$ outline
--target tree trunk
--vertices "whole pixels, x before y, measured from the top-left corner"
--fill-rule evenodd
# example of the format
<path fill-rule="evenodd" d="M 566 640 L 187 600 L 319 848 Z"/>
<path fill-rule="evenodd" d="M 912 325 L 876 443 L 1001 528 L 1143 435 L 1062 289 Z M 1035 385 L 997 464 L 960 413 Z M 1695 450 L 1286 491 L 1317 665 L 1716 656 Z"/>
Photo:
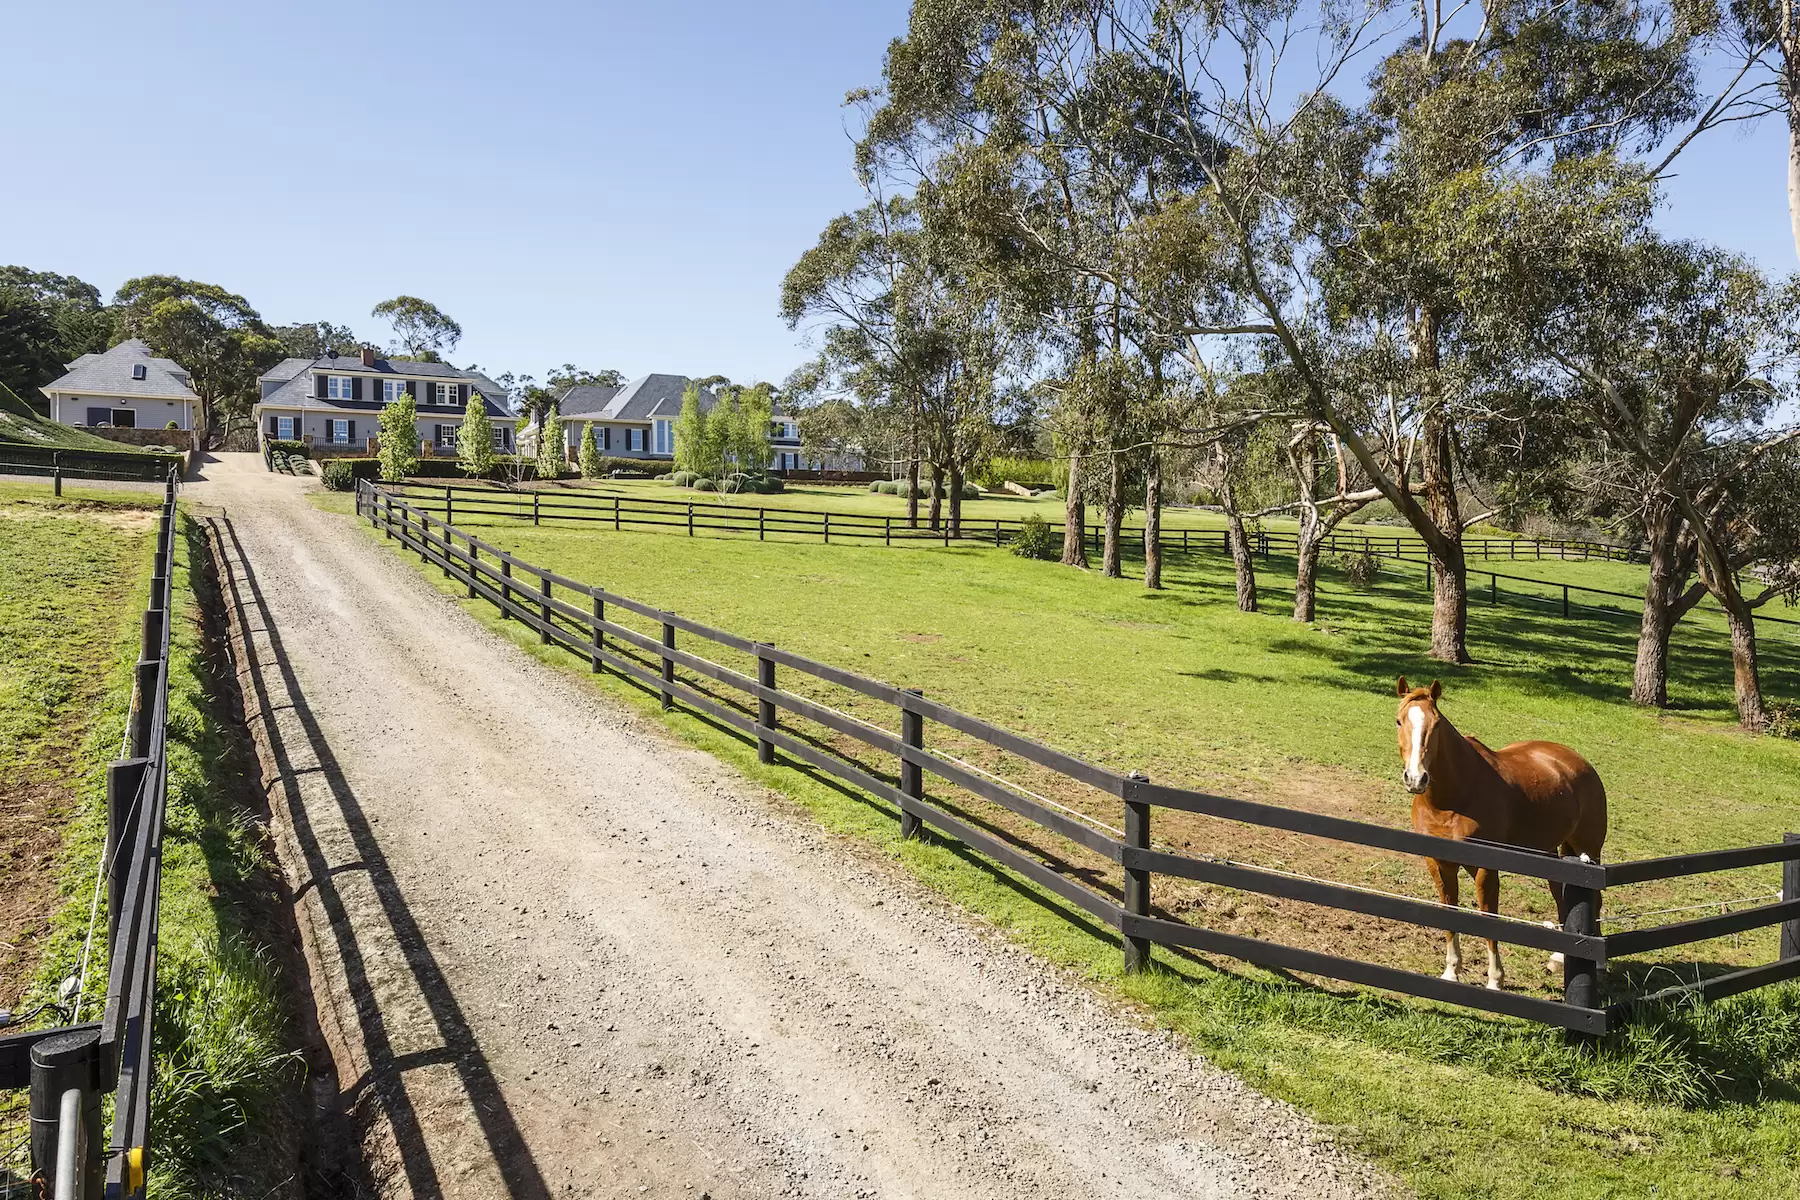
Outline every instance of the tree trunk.
<path fill-rule="evenodd" d="M 1783 54 L 1786 64 L 1781 73 L 1783 95 L 1787 110 L 1789 129 L 1788 192 L 1791 226 L 1797 252 L 1800 253 L 1800 106 L 1800 48 L 1800 29 L 1784 29 Z"/>
<path fill-rule="evenodd" d="M 1161 471 L 1160 452 L 1152 446 L 1147 464 L 1144 535 L 1144 584 L 1147 589 L 1161 590 L 1162 586 L 1161 576 L 1162 560 L 1160 544 Z"/>
<path fill-rule="evenodd" d="M 1088 563 L 1085 541 L 1085 506 L 1081 498 L 1083 455 L 1078 448 L 1070 453 L 1065 505 L 1065 536 L 1061 562 L 1065 565 L 1086 568 Z"/>
<path fill-rule="evenodd" d="M 1103 574 L 1110 578 L 1122 578 L 1120 539 L 1125 504 L 1124 487 L 1124 468 L 1121 456 L 1115 451 L 1109 455 L 1108 487 L 1104 513 Z"/>
<path fill-rule="evenodd" d="M 919 522 L 919 493 L 920 463 L 916 456 L 908 460 L 908 488 L 907 520 L 909 528 L 917 529 Z"/>
<path fill-rule="evenodd" d="M 952 465 L 949 472 L 949 531 L 951 539 L 961 538 L 961 513 L 963 482 L 963 473 L 960 466 Z"/>
<path fill-rule="evenodd" d="M 1415 363 L 1421 371 L 1424 414 L 1421 431 L 1421 464 L 1426 493 L 1426 510 L 1440 545 L 1431 551 L 1435 578 L 1431 656 L 1447 662 L 1470 663 L 1466 639 L 1467 597 L 1463 534 L 1455 488 L 1452 427 L 1436 374 L 1439 366 L 1439 326 L 1437 316 L 1426 309 L 1410 323 L 1409 332 Z"/>
<path fill-rule="evenodd" d="M 943 467 L 934 462 L 931 466 L 931 492 L 929 510 L 929 528 L 935 531 L 941 528 L 943 489 Z"/>
<path fill-rule="evenodd" d="M 1645 528 L 1649 557 L 1649 570 L 1642 611 L 1631 698 L 1635 704 L 1666 708 L 1669 643 L 1675 616 L 1674 604 L 1685 582 L 1678 563 L 1677 542 L 1681 521 L 1672 501 L 1662 497 L 1651 504 L 1645 514 Z"/>
<path fill-rule="evenodd" d="M 1761 690 L 1755 627 L 1751 610 L 1734 588 L 1731 603 L 1724 600 L 1732 650 L 1735 698 L 1741 727 L 1752 732 L 1760 732 L 1767 726 L 1767 714 Z"/>
<path fill-rule="evenodd" d="M 1258 612 L 1257 590 L 1254 559 L 1242 517 L 1236 505 L 1232 487 L 1228 481 L 1220 489 L 1222 502 L 1228 516 L 1228 535 L 1233 560 L 1236 590 L 1237 606 L 1243 612 Z"/>
<path fill-rule="evenodd" d="M 1307 506 L 1301 509 L 1300 523 L 1296 541 L 1296 583 L 1292 617 L 1296 622 L 1311 623 L 1316 618 L 1316 594 L 1318 561 L 1328 527 L 1316 507 Z"/>

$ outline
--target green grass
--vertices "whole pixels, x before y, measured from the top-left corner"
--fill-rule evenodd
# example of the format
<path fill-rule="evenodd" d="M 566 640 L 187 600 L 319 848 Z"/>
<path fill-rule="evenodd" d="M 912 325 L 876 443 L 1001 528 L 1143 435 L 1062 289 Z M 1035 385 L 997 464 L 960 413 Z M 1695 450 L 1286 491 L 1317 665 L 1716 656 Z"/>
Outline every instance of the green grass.
<path fill-rule="evenodd" d="M 54 421 L 36 412 L 5 385 L 0 383 L 0 446 L 9 443 L 49 450 L 76 450 L 100 453 L 137 455 L 143 452 L 134 447 L 102 438 L 71 426 Z"/>
<path fill-rule="evenodd" d="M 184 515 L 177 543 L 169 733 L 171 777 L 162 874 L 151 1195 L 169 1196 L 263 1196 L 291 1173 L 301 1068 L 287 1046 L 279 977 L 267 953 L 268 917 L 277 901 L 262 830 L 239 802 L 241 760 L 228 713 L 216 696 L 201 621 L 206 555 L 197 525 Z M 93 621 L 66 659 L 84 664 L 88 689 L 68 699 L 72 718 L 55 724 L 73 741 L 73 752 L 56 760 L 57 781 L 67 794 L 68 829 L 55 864 L 57 892 L 27 1003 L 54 997 L 59 981 L 77 968 L 104 834 L 104 764 L 117 756 L 138 645 L 138 616 L 147 600 L 154 498 L 68 488 L 59 504 L 42 485 L 0 485 L 0 532 L 9 568 L 0 587 L 19 579 L 20 602 L 54 612 L 111 565 L 111 588 L 78 604 Z M 103 945 L 89 970 L 82 1019 L 92 1019 L 104 1003 L 106 967 Z M 64 660 L 39 656 L 22 673 L 29 691 Z M 104 939 L 104 904 L 97 935 Z"/>
<path fill-rule="evenodd" d="M 1733 726 L 1728 658 L 1716 631 L 1699 622 L 1677 636 L 1678 713 L 1649 713 L 1626 704 L 1635 623 L 1580 613 L 1570 622 L 1477 605 L 1470 622 L 1478 665 L 1452 669 L 1425 660 L 1429 611 L 1417 576 L 1393 576 L 1361 595 L 1330 575 L 1318 626 L 1233 609 L 1227 564 L 1206 555 L 1172 561 L 1166 593 L 975 548 L 889 550 L 733 541 L 494 524 L 483 533 L 531 561 L 742 634 L 889 680 L 1118 769 L 1402 825 L 1407 813 L 1392 736 L 1394 674 L 1445 678 L 1447 711 L 1462 729 L 1494 742 L 1541 736 L 1572 743 L 1597 762 L 1613 802 L 1613 859 L 1771 839 L 1800 823 L 1791 784 L 1800 774 L 1800 744 L 1743 737 Z M 879 845 L 920 878 L 1035 951 L 1142 1005 L 1213 1059 L 1342 1131 L 1343 1138 L 1430 1197 L 1786 1196 L 1800 1186 L 1800 996 L 1774 989 L 1709 1008 L 1667 1009 L 1589 1048 L 1541 1028 L 1158 952 L 1158 972 L 1123 978 L 1117 941 L 1018 879 L 949 844 L 898 842 L 892 813 L 809 771 L 757 765 L 752 744 L 693 714 L 658 717 L 654 697 L 607 674 L 596 685 L 803 805 L 827 829 Z M 1184 894 L 1158 880 L 1157 903 L 1191 918 L 1295 941 L 1430 969 L 1438 949 L 1428 933 L 1359 924 L 1344 932 L 1300 908 Z M 1423 872 L 1410 860 L 1338 854 L 1317 841 L 1248 836 L 1158 812 L 1157 837 L 1278 866 L 1420 892 Z M 1764 652 L 1772 694 L 1793 695 L 1800 661 L 1791 643 L 1771 639 Z M 479 603 L 470 611 L 548 662 L 585 668 Z M 1769 957 L 1767 938 L 1701 948 L 1716 963 Z M 878 711 L 784 671 L 781 683 L 878 720 Z M 1621 892 L 1623 907 L 1681 901 L 1691 883 Z M 1548 907 L 1527 883 L 1508 881 L 1505 904 L 1517 912 Z M 1746 893 L 1774 886 L 1766 869 L 1709 883 Z M 1044 790 L 1052 784 L 999 755 L 981 764 Z M 1509 959 L 1513 976 L 1531 985 L 1541 959 L 1519 951 Z M 1286 600 L 1271 573 L 1271 608 Z M 978 748 L 948 740 L 963 758 Z"/>

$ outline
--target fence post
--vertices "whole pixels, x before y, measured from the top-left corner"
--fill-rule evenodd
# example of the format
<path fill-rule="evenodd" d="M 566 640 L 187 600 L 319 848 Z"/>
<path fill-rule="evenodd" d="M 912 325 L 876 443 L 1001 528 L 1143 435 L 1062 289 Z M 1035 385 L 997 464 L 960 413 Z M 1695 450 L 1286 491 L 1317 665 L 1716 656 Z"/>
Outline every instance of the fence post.
<path fill-rule="evenodd" d="M 53 496 L 60 498 L 62 495 L 62 474 L 59 461 L 53 465 Z"/>
<path fill-rule="evenodd" d="M 429 534 L 430 525 L 433 518 L 427 510 L 419 508 L 419 526 L 417 551 L 420 557 L 422 565 L 428 563 L 428 547 L 427 538 Z"/>
<path fill-rule="evenodd" d="M 142 659 L 137 662 L 135 670 L 136 690 L 136 703 L 129 716 L 128 724 L 130 756 L 134 758 L 146 758 L 151 738 L 151 727 L 156 699 L 157 680 L 161 663 L 160 659 Z"/>
<path fill-rule="evenodd" d="M 1127 847 L 1147 851 L 1150 847 L 1150 807 L 1148 803 L 1134 798 L 1137 790 L 1128 783 L 1126 792 L 1124 842 Z M 1150 912 L 1150 871 L 1140 868 L 1125 867 L 1124 872 L 1124 911 L 1129 916 L 1148 917 Z M 1135 973 L 1146 968 L 1150 961 L 1150 942 L 1146 938 L 1124 935 L 1124 968 L 1127 973 Z M 1148 776 L 1135 770 L 1129 777 L 1133 784 L 1148 782 Z"/>
<path fill-rule="evenodd" d="M 675 664 L 673 659 L 665 652 L 661 657 L 661 676 L 663 683 L 661 694 L 661 706 L 664 711 L 669 711 L 674 707 L 673 685 Z M 675 648 L 675 626 L 665 621 L 662 625 L 662 645 L 666 650 Z"/>
<path fill-rule="evenodd" d="M 615 533 L 621 529 L 620 502 L 620 497 L 615 495 L 613 498 L 613 510 Z"/>
<path fill-rule="evenodd" d="M 772 648 L 771 643 L 757 643 L 759 650 L 757 657 L 757 679 L 759 686 L 772 690 L 776 688 L 776 662 L 762 653 L 761 649 Z M 759 697 L 758 724 L 767 729 L 776 729 L 778 718 L 777 708 L 773 700 L 766 697 Z M 759 737 L 757 750 L 759 763 L 767 765 L 776 763 L 775 748 L 772 742 Z"/>
<path fill-rule="evenodd" d="M 884 546 L 891 546 L 892 516 L 884 516 Z"/>
<path fill-rule="evenodd" d="M 52 1035 L 33 1045 L 30 1056 L 30 1156 L 33 1175 L 48 1181 L 55 1173 L 62 1124 L 60 1120 L 64 1093 L 75 1089 L 80 1095 L 78 1142 L 84 1142 L 75 1194 L 68 1200 L 98 1200 L 104 1188 L 101 1119 L 99 1029 L 87 1029 Z M 59 1193 L 54 1200 L 65 1200 Z"/>
<path fill-rule="evenodd" d="M 1497 574 L 1490 574 L 1490 603 L 1497 606 L 1498 600 Z"/>
<path fill-rule="evenodd" d="M 758 537 L 759 541 L 765 540 L 766 516 L 767 509 L 760 507 L 757 509 L 758 519 Z"/>
<path fill-rule="evenodd" d="M 824 544 L 828 545 L 830 540 L 830 512 L 823 513 L 823 540 Z"/>
<path fill-rule="evenodd" d="M 1567 618 L 1570 614 L 1570 590 L 1569 585 L 1565 584 L 1562 587 L 1562 617 Z"/>
<path fill-rule="evenodd" d="M 500 585 L 502 602 L 500 606 L 500 617 L 504 620 L 511 619 L 509 609 L 511 601 L 511 587 L 510 582 L 512 574 L 510 560 L 503 557 L 501 563 L 502 580 Z"/>
<path fill-rule="evenodd" d="M 900 790 L 905 797 L 915 800 L 923 800 L 923 772 L 921 766 L 902 757 L 899 770 Z M 907 747 L 923 750 L 923 715 L 903 706 L 901 716 L 901 741 Z M 900 831 L 902 839 L 913 839 L 919 835 L 921 824 L 920 817 L 903 809 L 900 818 Z M 906 695 L 922 696 L 921 689 L 902 689 Z"/>
<path fill-rule="evenodd" d="M 605 617 L 605 607 L 601 592 L 595 591 L 592 595 L 592 609 L 594 624 L 592 631 L 594 644 L 596 648 L 591 660 L 591 671 L 597 674 L 602 671 L 603 661 L 600 655 L 605 646 L 605 634 L 602 627 Z"/>
<path fill-rule="evenodd" d="M 478 569 L 476 564 L 479 560 L 479 553 L 475 541 L 471 535 L 468 548 L 469 553 L 467 598 L 472 600 L 477 598 L 476 581 L 478 577 Z"/>
<path fill-rule="evenodd" d="M 1599 895 L 1597 889 L 1570 884 L 1564 884 L 1563 931 L 1573 934 L 1593 936 L 1599 933 L 1597 915 Z M 1597 1001 L 1598 964 L 1594 960 L 1579 958 L 1565 953 L 1564 973 L 1565 979 L 1564 1002 L 1574 1007 L 1595 1008 Z M 1579 858 L 1565 858 L 1569 862 L 1579 862 Z"/>
<path fill-rule="evenodd" d="M 687 502 L 687 533 L 689 537 L 694 537 L 694 506 L 692 501 Z"/>
<path fill-rule="evenodd" d="M 541 598 L 539 608 L 542 625 L 540 629 L 540 643 L 548 646 L 551 642 L 550 628 L 552 612 L 549 602 L 552 586 L 549 578 L 540 576 L 540 582 L 539 593 Z"/>
<path fill-rule="evenodd" d="M 105 838 L 105 861 L 108 872 L 108 945 L 116 945 L 116 934 L 122 907 L 129 864 L 118 861 L 121 850 L 128 854 L 134 843 L 135 814 L 148 763 L 145 757 L 112 761 L 108 766 L 106 780 L 107 823 Z"/>
<path fill-rule="evenodd" d="M 1780 958 L 1800 958 L 1800 918 L 1784 922 L 1781 927 Z M 1780 898 L 1785 901 L 1800 899 L 1800 860 L 1790 860 L 1783 863 L 1782 893 Z M 1800 834 L 1785 833 L 1782 840 L 1789 844 L 1800 843 Z"/>
<path fill-rule="evenodd" d="M 445 501 L 446 511 L 444 520 L 446 524 L 454 524 L 453 492 L 448 485 L 445 490 Z"/>
<path fill-rule="evenodd" d="M 534 490 L 532 493 L 532 518 L 534 526 L 540 525 L 540 493 Z"/>

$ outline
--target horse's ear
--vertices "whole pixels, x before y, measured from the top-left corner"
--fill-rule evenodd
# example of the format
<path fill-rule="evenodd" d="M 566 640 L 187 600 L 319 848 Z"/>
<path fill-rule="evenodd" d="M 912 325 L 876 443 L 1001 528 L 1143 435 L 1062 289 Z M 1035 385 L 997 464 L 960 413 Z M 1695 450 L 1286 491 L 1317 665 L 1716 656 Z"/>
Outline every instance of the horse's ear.
<path fill-rule="evenodd" d="M 1397 696 L 1403 698 L 1409 693 L 1410 689 L 1405 676 L 1402 675 L 1397 678 L 1395 691 Z"/>
<path fill-rule="evenodd" d="M 1429 688 L 1429 694 L 1434 703 L 1440 698 L 1442 691 L 1442 687 L 1439 680 L 1434 678 Z"/>

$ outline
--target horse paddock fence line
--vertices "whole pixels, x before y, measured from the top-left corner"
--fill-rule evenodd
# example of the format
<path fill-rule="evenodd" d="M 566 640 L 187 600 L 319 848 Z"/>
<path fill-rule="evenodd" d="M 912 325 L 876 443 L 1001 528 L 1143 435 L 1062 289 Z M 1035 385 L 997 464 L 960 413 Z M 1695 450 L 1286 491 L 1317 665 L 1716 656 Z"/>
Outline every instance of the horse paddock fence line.
<path fill-rule="evenodd" d="M 651 531 L 700 536 L 734 536 L 759 540 L 817 540 L 825 544 L 904 546 L 1007 545 L 1015 540 L 1024 521 L 1014 518 L 963 518 L 955 535 L 944 521 L 936 528 L 908 525 L 904 517 L 777 508 L 712 501 L 635 497 L 616 494 L 503 489 L 468 485 L 384 482 L 379 487 L 454 525 L 460 516 L 609 527 L 615 531 Z M 1642 554 L 1632 548 L 1596 542 L 1518 538 L 1464 538 L 1469 599 L 1526 606 L 1534 613 L 1571 618 L 1577 610 L 1639 619 L 1640 613 L 1608 601 L 1624 600 L 1641 608 L 1643 595 L 1511 574 L 1475 563 L 1550 561 L 1642 561 Z M 1332 532 L 1321 542 L 1321 554 L 1366 555 L 1423 568 L 1426 591 L 1432 589 L 1432 563 L 1417 537 Z M 1158 544 L 1164 553 L 1230 553 L 1229 530 L 1159 527 Z M 1251 551 L 1266 560 L 1275 552 L 1297 554 L 1299 533 L 1285 530 L 1258 530 L 1248 533 Z M 1101 549 L 1105 527 L 1088 523 L 1083 534 L 1096 553 Z M 1755 623 L 1800 627 L 1800 621 L 1757 612 Z M 1125 545 L 1142 545 L 1142 526 L 1121 529 Z M 1066 527 L 1050 525 L 1060 537 Z"/>
<path fill-rule="evenodd" d="M 107 991 L 99 1021 L 80 1023 L 82 986 L 61 1013 L 64 1025 L 0 1037 L 0 1090 L 28 1090 L 30 1118 L 28 1166 L 24 1178 L 0 1163 L 0 1198 L 16 1184 L 36 1200 L 120 1200 L 144 1196 L 150 1129 L 150 1096 L 163 833 L 168 791 L 167 737 L 175 541 L 177 525 L 177 476 L 172 472 L 164 481 L 149 600 L 141 621 L 141 641 L 122 755 L 106 769 L 106 835 L 95 886 L 95 914 L 102 886 L 106 896 Z M 103 1137 L 103 1098 L 112 1097 L 110 1137 Z M 84 949 L 81 969 L 84 979 L 88 959 Z"/>
<path fill-rule="evenodd" d="M 1218 955 L 1597 1035 L 1628 1021 L 1643 995 L 1601 1003 L 1599 973 L 1610 960 L 1773 926 L 1782 928 L 1777 960 L 1661 989 L 1653 997 L 1711 1000 L 1800 976 L 1800 836 L 1773 844 L 1605 864 L 1488 842 L 1448 840 L 1369 823 L 1163 785 L 1087 761 L 905 689 L 696 621 L 534 565 L 411 503 L 399 489 L 358 481 L 356 514 L 398 545 L 551 645 L 658 694 L 665 711 L 681 705 L 754 742 L 763 764 L 786 757 L 890 805 L 906 838 L 930 827 L 1118 931 L 1127 971 L 1147 967 L 1154 945 Z M 1156 914 L 1152 894 L 1157 877 L 1186 880 L 1564 954 L 1562 999 L 1493 990 L 1396 967 L 1224 932 Z M 1504 871 L 1562 885 L 1564 921 L 1550 926 L 1159 847 L 1152 840 L 1153 815 L 1161 808 L 1342 843 Z M 1652 927 L 1602 934 L 1598 911 L 1607 888 L 1773 864 L 1783 866 L 1782 898 L 1774 903 Z M 1103 891 L 1009 842 L 926 788 L 928 775 L 1100 856 L 1120 873 L 1117 892 Z M 1105 795 L 1120 807 L 1118 823 L 1100 823 L 930 746 L 926 733 L 938 726 Z M 897 718 L 898 734 L 779 686 L 783 670 L 849 691 L 883 706 Z M 891 779 L 878 777 L 860 758 L 783 727 L 783 712 L 823 727 L 894 763 Z M 752 675 L 680 645 L 678 636 L 722 647 L 756 662 Z M 697 677 L 742 695 L 742 707 L 726 704 L 691 681 Z M 626 612 L 658 629 L 656 636 L 610 619 Z"/>

